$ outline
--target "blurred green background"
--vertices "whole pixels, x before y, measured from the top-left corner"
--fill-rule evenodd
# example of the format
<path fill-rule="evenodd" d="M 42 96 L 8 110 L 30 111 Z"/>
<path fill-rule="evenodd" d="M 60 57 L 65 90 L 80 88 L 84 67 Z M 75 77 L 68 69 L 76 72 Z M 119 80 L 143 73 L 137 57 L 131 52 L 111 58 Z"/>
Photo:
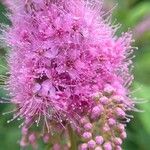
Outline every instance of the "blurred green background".
<path fill-rule="evenodd" d="M 137 106 L 140 110 L 144 110 L 144 112 L 133 112 L 134 118 L 127 127 L 128 137 L 123 146 L 125 150 L 150 150 L 150 0 L 104 0 L 105 4 L 104 6 L 106 10 L 110 10 L 111 8 L 115 7 L 112 21 L 116 18 L 118 22 L 122 24 L 122 25 L 117 34 L 119 34 L 123 31 L 127 31 L 129 29 L 133 31 L 135 42 L 133 46 L 140 48 L 133 53 L 137 56 L 134 59 L 134 70 L 133 72 L 135 76 L 135 80 L 131 88 L 133 92 L 133 96 L 137 98 L 137 100 L 147 100 L 147 103 L 138 104 Z M 7 125 L 7 121 L 13 116 L 11 115 L 6 115 L 4 116 L 0 115 L 0 150 L 20 150 L 18 143 L 20 136 L 20 129 L 18 128 L 19 122 L 15 121 Z M 2 49 L 0 51 L 0 74 L 5 74 L 7 71 L 7 67 L 2 67 L 7 65 L 5 59 L 6 51 Z M 6 11 L 4 7 L 0 2 L 0 23 L 9 24 L 9 22 L 5 16 Z M 12 109 L 9 104 L 0 104 L 0 113 L 5 112 Z M 6 94 L 1 87 L 0 90 L 0 97 L 6 97 Z M 44 150 L 44 147 L 39 149 Z"/>

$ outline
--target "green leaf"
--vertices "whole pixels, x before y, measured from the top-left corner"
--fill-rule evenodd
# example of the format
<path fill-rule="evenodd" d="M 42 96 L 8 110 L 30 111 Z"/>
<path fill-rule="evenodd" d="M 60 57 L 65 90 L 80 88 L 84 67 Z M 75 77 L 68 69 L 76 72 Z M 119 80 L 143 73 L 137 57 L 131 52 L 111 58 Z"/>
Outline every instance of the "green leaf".
<path fill-rule="evenodd" d="M 150 2 L 142 2 L 140 3 L 133 8 L 128 12 L 128 16 L 127 20 L 126 24 L 127 22 L 127 26 L 131 26 L 130 27 L 134 25 L 144 17 L 142 16 L 148 15 L 150 12 Z"/>
<path fill-rule="evenodd" d="M 149 122 L 150 124 L 150 118 L 149 113 L 150 115 L 150 108 L 149 110 L 150 106 L 150 87 L 145 85 L 141 85 L 141 83 L 135 83 L 134 86 L 135 90 L 138 89 L 139 89 L 138 92 L 135 92 L 134 96 L 137 97 L 137 100 L 142 98 L 144 102 L 145 101 L 148 101 L 146 102 L 138 105 L 139 109 L 145 111 L 143 112 L 139 112 L 138 117 L 139 115 L 139 119 L 140 119 L 145 130 L 150 134 L 150 127 Z"/>

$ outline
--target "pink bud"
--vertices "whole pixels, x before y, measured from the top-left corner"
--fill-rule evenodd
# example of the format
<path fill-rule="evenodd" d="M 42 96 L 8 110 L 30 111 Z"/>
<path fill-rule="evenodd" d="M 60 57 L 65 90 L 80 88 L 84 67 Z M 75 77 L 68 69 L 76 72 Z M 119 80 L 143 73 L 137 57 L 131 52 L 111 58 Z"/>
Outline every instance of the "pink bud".
<path fill-rule="evenodd" d="M 80 124 L 84 124 L 88 123 L 88 119 L 84 117 L 82 118 L 81 118 L 80 122 L 82 123 Z"/>
<path fill-rule="evenodd" d="M 108 118 L 108 123 L 110 126 L 114 126 L 116 124 L 116 120 L 112 118 L 110 118 L 109 120 Z"/>
<path fill-rule="evenodd" d="M 96 119 L 100 116 L 104 109 L 102 105 L 98 105 L 100 106 L 96 106 L 92 109 L 91 116 L 92 119 Z"/>
<path fill-rule="evenodd" d="M 51 149 L 54 150 L 61 150 L 61 148 L 60 144 L 54 144 L 53 148 Z"/>
<path fill-rule="evenodd" d="M 96 144 L 101 145 L 102 144 L 104 140 L 102 136 L 96 136 L 95 140 L 96 142 Z"/>
<path fill-rule="evenodd" d="M 122 124 L 120 124 L 116 127 L 118 127 L 119 131 L 123 132 L 125 130 L 125 126 Z"/>
<path fill-rule="evenodd" d="M 98 146 L 94 149 L 97 150 L 101 150 L 103 149 L 99 146 Z"/>
<path fill-rule="evenodd" d="M 30 143 L 35 143 L 36 139 L 36 135 L 33 133 L 29 135 L 29 139 Z"/>
<path fill-rule="evenodd" d="M 50 139 L 50 138 L 49 134 L 45 134 L 43 137 L 43 139 L 44 143 L 48 143 Z"/>
<path fill-rule="evenodd" d="M 20 145 L 21 147 L 25 147 L 29 145 L 28 144 L 25 137 L 22 137 L 21 142 L 20 140 Z"/>
<path fill-rule="evenodd" d="M 26 127 L 22 127 L 22 133 L 23 135 L 27 135 L 28 133 L 28 129 Z"/>
<path fill-rule="evenodd" d="M 87 130 L 87 131 L 92 129 L 92 124 L 90 123 L 88 123 L 84 125 L 84 129 Z"/>
<path fill-rule="evenodd" d="M 92 136 L 93 135 L 89 132 L 84 132 L 82 136 L 85 140 L 90 139 Z"/>
<path fill-rule="evenodd" d="M 112 146 L 110 142 L 108 142 L 103 145 L 104 149 L 105 150 L 112 150 Z"/>
<path fill-rule="evenodd" d="M 122 143 L 122 139 L 116 137 L 114 140 L 115 144 L 117 145 L 121 145 Z"/>
<path fill-rule="evenodd" d="M 115 111 L 116 111 L 116 115 L 123 118 L 127 115 L 125 113 L 121 108 L 117 107 Z"/>
<path fill-rule="evenodd" d="M 93 148 L 97 145 L 96 144 L 94 140 L 90 140 L 88 143 L 88 148 Z"/>
<path fill-rule="evenodd" d="M 117 147 L 114 149 L 118 150 L 122 150 L 123 149 L 119 146 L 115 146 Z"/>
<path fill-rule="evenodd" d="M 125 131 L 121 133 L 120 137 L 123 139 L 124 139 L 128 136 L 127 135 Z"/>
<path fill-rule="evenodd" d="M 104 96 L 100 98 L 100 100 L 101 104 L 105 105 L 108 104 L 109 100 L 107 97 Z"/>
<path fill-rule="evenodd" d="M 87 144 L 85 143 L 81 145 L 81 150 L 87 150 L 88 148 Z"/>

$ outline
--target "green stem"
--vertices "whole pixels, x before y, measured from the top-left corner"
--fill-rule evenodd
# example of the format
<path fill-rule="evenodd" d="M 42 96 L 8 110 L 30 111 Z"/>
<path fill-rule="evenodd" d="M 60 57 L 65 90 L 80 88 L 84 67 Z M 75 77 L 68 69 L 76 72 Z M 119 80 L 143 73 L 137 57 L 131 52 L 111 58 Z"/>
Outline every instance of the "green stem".
<path fill-rule="evenodd" d="M 70 140 L 71 145 L 70 150 L 77 150 L 76 136 L 75 133 L 71 127 L 72 126 L 68 126 L 68 129 Z"/>

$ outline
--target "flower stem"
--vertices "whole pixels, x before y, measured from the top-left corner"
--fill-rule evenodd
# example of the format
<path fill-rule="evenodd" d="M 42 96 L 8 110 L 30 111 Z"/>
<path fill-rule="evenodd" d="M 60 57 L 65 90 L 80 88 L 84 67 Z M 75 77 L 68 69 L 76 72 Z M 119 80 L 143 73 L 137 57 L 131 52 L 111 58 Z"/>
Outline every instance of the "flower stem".
<path fill-rule="evenodd" d="M 68 126 L 68 130 L 70 139 L 71 147 L 70 145 L 70 150 L 77 150 L 76 136 L 72 128 L 70 127 L 72 126 Z"/>

